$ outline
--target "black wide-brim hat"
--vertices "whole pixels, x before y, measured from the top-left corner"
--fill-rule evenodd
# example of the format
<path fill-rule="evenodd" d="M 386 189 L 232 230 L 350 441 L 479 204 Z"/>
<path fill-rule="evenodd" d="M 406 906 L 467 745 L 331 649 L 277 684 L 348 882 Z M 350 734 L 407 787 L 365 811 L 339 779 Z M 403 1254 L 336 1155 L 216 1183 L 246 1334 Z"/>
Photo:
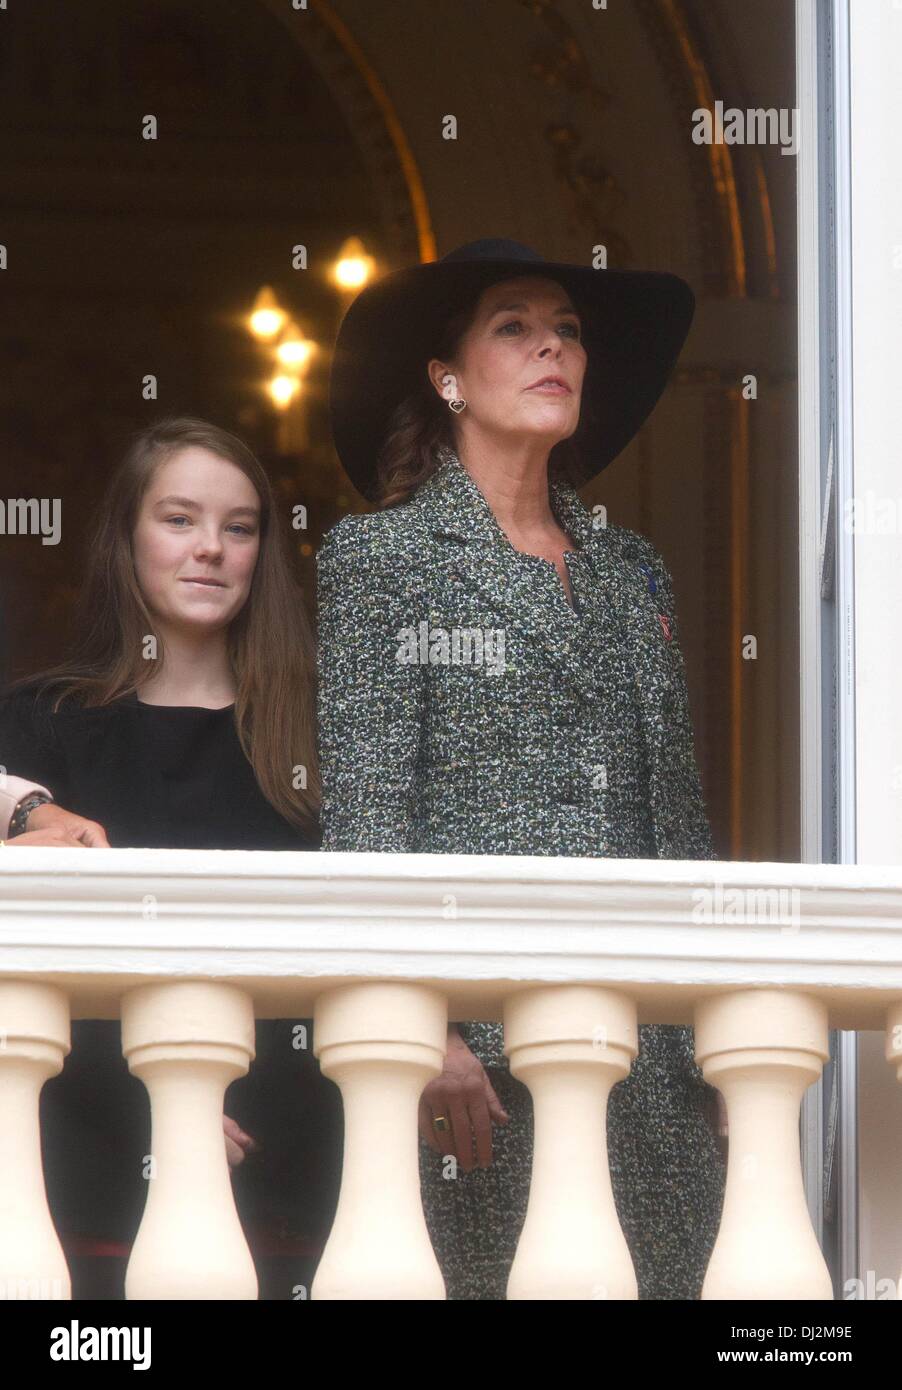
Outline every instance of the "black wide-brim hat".
<path fill-rule="evenodd" d="M 569 293 L 580 315 L 587 358 L 578 428 L 574 436 L 582 484 L 607 467 L 639 430 L 661 396 L 691 326 L 696 298 L 688 284 L 672 273 L 600 269 L 546 260 L 531 248 L 508 239 L 482 239 L 457 248 L 440 260 L 397 271 L 375 282 L 354 299 L 341 324 L 333 358 L 330 389 L 331 423 L 336 450 L 349 477 L 364 497 L 374 496 L 377 458 L 386 438 L 393 410 L 408 396 L 428 384 L 426 368 L 448 319 L 487 287 L 511 276 L 537 275 L 555 280 Z"/>

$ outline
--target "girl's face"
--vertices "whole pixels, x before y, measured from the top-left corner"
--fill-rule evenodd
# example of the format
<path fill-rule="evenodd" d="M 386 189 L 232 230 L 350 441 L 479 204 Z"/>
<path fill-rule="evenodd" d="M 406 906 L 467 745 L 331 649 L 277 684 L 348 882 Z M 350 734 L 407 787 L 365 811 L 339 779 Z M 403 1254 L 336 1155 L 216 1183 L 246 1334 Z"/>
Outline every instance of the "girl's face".
<path fill-rule="evenodd" d="M 460 343 L 454 365 L 431 361 L 428 373 L 441 394 L 443 376 L 449 371 L 456 377 L 458 393 L 468 404 L 459 418 L 463 429 L 475 425 L 489 433 L 528 436 L 554 443 L 570 436 L 577 429 L 587 354 L 580 340 L 580 319 L 566 291 L 554 281 L 542 277 L 528 276 L 490 286 L 480 297 L 473 320 Z M 548 376 L 559 380 L 541 384 Z"/>
<path fill-rule="evenodd" d="M 202 447 L 185 446 L 157 468 L 143 498 L 133 536 L 133 555 L 139 586 L 153 616 L 167 625 L 197 632 L 225 629 L 242 609 L 249 595 L 260 544 L 260 500 L 255 487 L 239 467 Z"/>

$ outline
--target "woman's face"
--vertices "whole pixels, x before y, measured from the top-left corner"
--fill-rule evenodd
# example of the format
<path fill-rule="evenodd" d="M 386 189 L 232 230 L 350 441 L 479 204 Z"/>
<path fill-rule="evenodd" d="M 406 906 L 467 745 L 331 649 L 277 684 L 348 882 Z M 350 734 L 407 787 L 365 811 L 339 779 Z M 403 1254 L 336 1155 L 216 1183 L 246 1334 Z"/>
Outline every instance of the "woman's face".
<path fill-rule="evenodd" d="M 198 632 L 223 629 L 237 616 L 248 597 L 259 550 L 260 500 L 254 485 L 239 467 L 202 447 L 190 446 L 179 450 L 158 467 L 143 497 L 133 537 L 133 554 L 138 582 L 149 609 L 164 624 Z"/>
<path fill-rule="evenodd" d="M 434 359 L 429 364 L 430 379 L 441 395 L 443 376 L 450 371 L 456 377 L 458 393 L 468 404 L 459 421 L 465 429 L 473 424 L 490 433 L 517 434 L 554 443 L 569 436 L 577 429 L 587 354 L 580 340 L 580 319 L 566 291 L 556 282 L 542 277 L 526 276 L 489 287 L 480 297 L 473 320 L 460 343 L 454 363 L 441 363 Z M 548 377 L 558 378 L 557 382 L 538 384 Z"/>

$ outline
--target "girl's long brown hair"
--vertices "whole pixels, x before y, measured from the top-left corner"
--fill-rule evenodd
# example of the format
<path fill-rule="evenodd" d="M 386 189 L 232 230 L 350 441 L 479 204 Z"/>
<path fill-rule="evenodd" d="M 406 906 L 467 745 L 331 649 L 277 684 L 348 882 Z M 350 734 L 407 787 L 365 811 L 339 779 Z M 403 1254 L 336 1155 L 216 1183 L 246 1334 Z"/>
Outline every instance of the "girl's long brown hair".
<path fill-rule="evenodd" d="M 453 412 L 430 383 L 426 367 L 431 357 L 450 364 L 454 361 L 463 338 L 473 321 L 485 285 L 481 285 L 446 321 L 431 351 L 424 357 L 420 380 L 414 389 L 392 412 L 385 438 L 377 458 L 376 479 L 373 497 L 377 507 L 383 509 L 405 503 L 438 466 L 438 447 L 444 446 L 456 449 Z M 577 441 L 570 437 L 554 446 L 549 456 L 549 478 L 561 477 L 577 487 L 585 478 Z M 521 276 L 519 270 L 490 283 Z M 581 425 L 585 416 L 587 404 L 584 400 Z"/>
<path fill-rule="evenodd" d="M 135 435 L 106 492 L 88 553 L 86 578 L 79 597 L 75 643 L 69 657 L 56 667 L 14 683 L 8 690 L 54 687 L 53 711 L 68 697 L 75 697 L 86 707 L 102 706 L 139 690 L 165 659 L 164 644 L 140 590 L 133 561 L 132 538 L 143 498 L 158 467 L 184 447 L 201 447 L 239 467 L 253 484 L 261 505 L 259 553 L 247 601 L 230 625 L 227 648 L 238 688 L 234 716 L 241 745 L 266 800 L 299 830 L 316 835 L 320 790 L 316 745 L 313 642 L 300 587 L 295 577 L 267 475 L 251 450 L 237 437 L 201 419 L 174 416 L 160 421 Z M 157 636 L 157 661 L 149 663 L 142 654 L 147 635 Z"/>

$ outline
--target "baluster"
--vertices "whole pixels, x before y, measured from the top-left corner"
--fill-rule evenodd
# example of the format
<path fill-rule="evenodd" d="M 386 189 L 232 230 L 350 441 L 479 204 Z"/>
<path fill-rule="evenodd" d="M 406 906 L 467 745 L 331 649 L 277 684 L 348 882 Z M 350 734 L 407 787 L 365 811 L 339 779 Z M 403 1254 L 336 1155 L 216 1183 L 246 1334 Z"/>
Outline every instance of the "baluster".
<path fill-rule="evenodd" d="M 70 1017 L 67 997 L 59 987 L 19 980 L 1 980 L 0 985 L 0 1298 L 71 1299 L 71 1282 L 65 1256 L 50 1215 L 44 1181 L 40 1138 L 39 1099 L 44 1081 L 60 1072 L 70 1048 Z"/>
<path fill-rule="evenodd" d="M 510 996 L 504 1004 L 505 1049 L 510 1058 L 512 1074 L 529 1086 L 534 1106 L 535 1144 L 529 1206 L 507 1286 L 507 1299 L 637 1299 L 637 1283 L 627 1243 L 619 1223 L 610 1179 L 606 1127 L 607 1106 L 611 1088 L 626 1076 L 639 1047 L 635 1002 L 614 991 L 594 986 L 564 985 L 525 989 Z"/>
<path fill-rule="evenodd" d="M 405 983 L 373 982 L 336 987 L 316 1000 L 314 1026 L 315 1051 L 324 1074 L 334 1080 L 342 1091 L 345 1133 L 341 1190 L 334 1223 L 310 1292 L 313 1299 L 424 1300 L 445 1298 L 444 1282 L 426 1228 L 420 1191 L 417 1114 L 423 1087 L 442 1070 L 447 1043 L 447 1007 L 445 999 L 429 987 Z"/>
<path fill-rule="evenodd" d="M 132 1072 L 144 1082 L 151 1100 L 153 1166 L 143 1218 L 132 1251 L 126 1278 L 126 1296 L 130 1299 L 256 1299 L 257 1275 L 235 1207 L 222 1128 L 224 1091 L 233 1079 L 246 1073 L 254 1052 L 254 1016 L 251 998 L 232 986 L 213 982 L 183 981 L 136 987 L 122 1001 L 122 1047 Z"/>
<path fill-rule="evenodd" d="M 770 989 L 750 989 L 712 996 L 699 1003 L 696 1012 L 696 1056 L 707 1080 L 722 1091 L 728 1109 L 729 1153 L 726 1189 L 720 1229 L 703 1286 L 702 1299 L 834 1299 L 830 1274 L 812 1227 L 803 1187 L 799 1131 L 800 1104 L 806 1088 L 817 1080 L 829 1055 L 827 1007 L 819 1000 L 801 993 Z"/>

